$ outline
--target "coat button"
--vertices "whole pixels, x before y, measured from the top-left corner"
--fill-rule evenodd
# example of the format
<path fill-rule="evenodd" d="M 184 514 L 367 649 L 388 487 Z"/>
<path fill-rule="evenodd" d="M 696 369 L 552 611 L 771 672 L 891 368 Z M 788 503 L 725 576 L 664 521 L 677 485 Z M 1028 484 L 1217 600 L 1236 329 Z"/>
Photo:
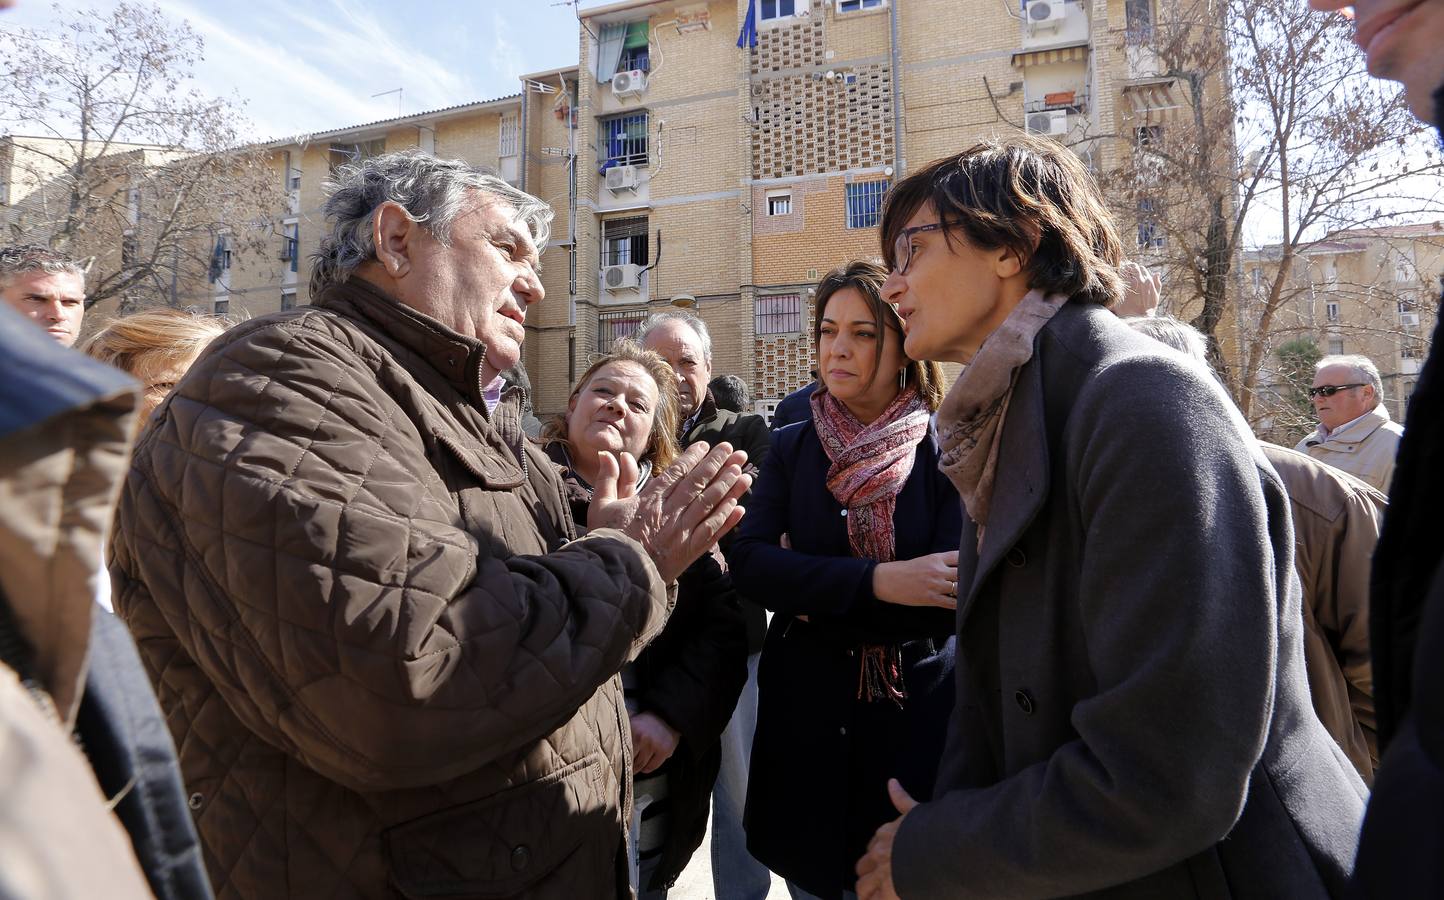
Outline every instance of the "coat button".
<path fill-rule="evenodd" d="M 847 732 L 847 731 L 846 727 L 840 727 L 839 731 L 841 736 L 846 736 Z"/>
<path fill-rule="evenodd" d="M 203 804 L 204 800 L 203 795 L 197 792 L 190 795 L 188 799 L 188 805 L 191 810 L 199 810 Z"/>
<path fill-rule="evenodd" d="M 514 871 L 520 872 L 524 870 L 529 866 L 530 860 L 530 849 L 525 845 L 519 845 L 512 850 L 511 857 L 511 865 Z"/>
<path fill-rule="evenodd" d="M 1034 700 L 1026 690 L 1020 689 L 1015 691 L 1014 698 L 1016 703 L 1021 711 L 1026 715 L 1031 715 L 1034 711 Z"/>
<path fill-rule="evenodd" d="M 848 509 L 842 509 L 840 515 L 843 517 L 847 517 L 848 513 Z"/>
<path fill-rule="evenodd" d="M 1009 565 L 1019 569 L 1026 564 L 1026 555 L 1020 548 L 1014 547 L 1007 553 L 1006 558 Z"/>

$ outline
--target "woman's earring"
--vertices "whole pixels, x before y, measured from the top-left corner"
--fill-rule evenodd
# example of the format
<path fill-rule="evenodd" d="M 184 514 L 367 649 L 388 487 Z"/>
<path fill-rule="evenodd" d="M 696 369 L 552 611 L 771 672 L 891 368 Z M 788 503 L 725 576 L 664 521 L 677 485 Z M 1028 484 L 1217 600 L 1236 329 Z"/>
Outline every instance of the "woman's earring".
<path fill-rule="evenodd" d="M 907 380 L 907 368 L 905 367 L 900 370 L 899 385 L 900 390 L 906 388 Z"/>

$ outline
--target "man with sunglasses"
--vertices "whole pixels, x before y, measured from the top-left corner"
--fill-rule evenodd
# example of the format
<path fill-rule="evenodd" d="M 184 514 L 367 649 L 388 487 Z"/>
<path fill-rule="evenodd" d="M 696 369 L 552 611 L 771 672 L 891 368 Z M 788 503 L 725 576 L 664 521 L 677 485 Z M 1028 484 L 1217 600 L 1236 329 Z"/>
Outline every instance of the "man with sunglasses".
<path fill-rule="evenodd" d="M 1386 493 L 1393 475 L 1396 453 L 1404 428 L 1391 420 L 1382 402 L 1382 381 L 1375 363 L 1363 356 L 1326 356 L 1318 362 L 1309 395 L 1320 422 L 1317 430 L 1298 443 L 1295 449 L 1342 470 Z"/>

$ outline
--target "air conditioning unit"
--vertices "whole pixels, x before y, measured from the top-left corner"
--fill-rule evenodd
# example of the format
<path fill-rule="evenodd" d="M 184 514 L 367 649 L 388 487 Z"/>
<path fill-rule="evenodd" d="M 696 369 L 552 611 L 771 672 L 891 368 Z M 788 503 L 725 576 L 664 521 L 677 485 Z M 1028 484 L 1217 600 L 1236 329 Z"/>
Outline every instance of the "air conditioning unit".
<path fill-rule="evenodd" d="M 1055 30 L 1061 25 L 1066 13 L 1064 0 L 1029 0 L 1025 11 L 1028 30 L 1032 32 Z"/>
<path fill-rule="evenodd" d="M 1420 314 L 1416 311 L 1400 312 L 1400 324 L 1407 327 L 1418 327 L 1420 323 Z"/>
<path fill-rule="evenodd" d="M 1066 110 L 1049 110 L 1026 115 L 1026 130 L 1030 133 L 1046 135 L 1063 135 L 1067 133 L 1068 127 Z"/>
<path fill-rule="evenodd" d="M 634 165 L 619 165 L 608 168 L 605 174 L 605 182 L 607 189 L 615 193 L 625 190 L 635 191 L 638 185 L 638 167 Z"/>
<path fill-rule="evenodd" d="M 604 267 L 602 274 L 603 286 L 608 292 L 634 291 L 639 289 L 640 285 L 641 267 L 635 264 L 622 264 Z"/>
<path fill-rule="evenodd" d="M 614 97 L 621 98 L 639 95 L 647 89 L 647 73 L 641 70 L 630 70 L 616 73 L 612 78 L 611 87 Z"/>

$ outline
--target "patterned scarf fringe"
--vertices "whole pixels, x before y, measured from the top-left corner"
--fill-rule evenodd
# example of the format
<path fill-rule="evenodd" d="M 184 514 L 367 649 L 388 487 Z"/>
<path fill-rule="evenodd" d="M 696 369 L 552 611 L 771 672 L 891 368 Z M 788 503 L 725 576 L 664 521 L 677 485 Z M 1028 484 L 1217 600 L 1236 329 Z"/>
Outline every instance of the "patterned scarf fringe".
<path fill-rule="evenodd" d="M 895 645 L 876 644 L 862 646 L 859 677 L 858 698 L 873 702 L 889 699 L 901 708 L 907 697 L 904 681 L 900 649 Z"/>

